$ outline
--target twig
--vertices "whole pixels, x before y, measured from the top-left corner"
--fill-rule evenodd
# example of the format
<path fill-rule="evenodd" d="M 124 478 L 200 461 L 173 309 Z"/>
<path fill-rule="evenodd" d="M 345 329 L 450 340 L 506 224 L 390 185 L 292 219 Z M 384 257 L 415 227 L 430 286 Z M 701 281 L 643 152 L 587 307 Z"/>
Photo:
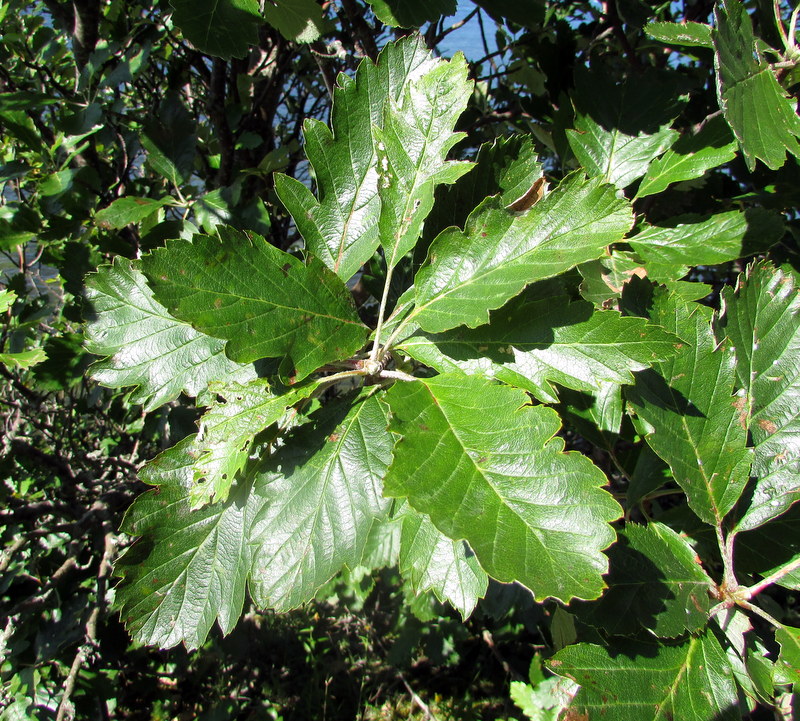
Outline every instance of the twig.
<path fill-rule="evenodd" d="M 398 670 L 397 672 L 398 676 L 414 702 L 422 711 L 425 719 L 432 719 L 432 721 L 439 721 L 430 708 L 419 696 L 413 689 L 407 681 L 402 672 Z"/>
<path fill-rule="evenodd" d="M 770 575 L 766 577 L 761 581 L 746 589 L 746 598 L 751 599 L 769 586 L 775 583 L 796 569 L 800 568 L 800 555 L 792 561 L 788 563 Z"/>

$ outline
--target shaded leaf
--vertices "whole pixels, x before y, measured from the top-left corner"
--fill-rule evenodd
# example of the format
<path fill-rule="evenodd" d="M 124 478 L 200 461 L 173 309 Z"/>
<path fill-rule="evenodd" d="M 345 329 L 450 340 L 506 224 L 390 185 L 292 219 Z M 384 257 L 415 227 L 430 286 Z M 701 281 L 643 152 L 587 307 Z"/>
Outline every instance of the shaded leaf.
<path fill-rule="evenodd" d="M 119 229 L 131 224 L 140 222 L 171 201 L 169 197 L 159 199 L 143 198 L 129 196 L 118 199 L 102 210 L 95 214 L 95 222 L 99 227 L 115 229 Z"/>
<path fill-rule="evenodd" d="M 612 713 L 615 721 L 659 721 L 670 719 L 686 721 L 731 721 L 741 719 L 735 682 L 726 654 L 713 634 L 708 632 L 699 637 L 691 637 L 675 646 L 628 642 L 615 644 L 607 648 L 591 644 L 580 644 L 561 650 L 547 664 L 554 672 L 572 679 L 582 686 L 569 709 L 574 714 L 586 714 L 587 721 L 608 718 Z"/>
<path fill-rule="evenodd" d="M 695 632 L 705 627 L 712 601 L 709 591 L 714 584 L 702 568 L 695 552 L 685 539 L 663 524 L 652 522 L 645 526 L 629 524 L 618 534 L 619 540 L 608 552 L 611 570 L 606 579 L 609 587 L 600 600 L 589 604 L 579 604 L 577 611 L 581 619 L 613 635 L 635 635 L 642 626 L 658 637 L 677 637 L 687 631 Z"/>
<path fill-rule="evenodd" d="M 679 279 L 687 273 L 690 266 L 713 265 L 729 261 L 767 249 L 781 238 L 784 232 L 783 220 L 778 214 L 759 208 L 741 212 L 736 210 L 714 215 L 707 219 L 695 222 L 679 223 L 672 227 L 650 226 L 626 240 L 646 262 L 647 272 L 652 279 L 662 282 Z"/>
<path fill-rule="evenodd" d="M 780 644 L 781 649 L 777 662 L 777 667 L 781 672 L 781 680 L 792 684 L 796 693 L 800 686 L 800 628 L 783 625 L 775 632 L 775 641 Z"/>
<path fill-rule="evenodd" d="M 786 511 L 792 503 L 800 499 L 800 296 L 800 286 L 794 273 L 774 268 L 766 261 L 751 265 L 739 280 L 736 290 L 729 287 L 722 289 L 723 311 L 717 327 L 719 342 L 727 338 L 734 345 L 737 361 L 737 381 L 742 390 L 740 411 L 742 424 L 746 424 L 754 447 L 753 474 L 757 479 L 752 499 L 737 528 L 741 530 L 751 529 Z"/>
<path fill-rule="evenodd" d="M 401 574 L 408 580 L 417 594 L 432 590 L 440 601 L 449 603 L 458 610 L 464 620 L 471 615 L 479 599 L 485 596 L 488 586 L 488 577 L 465 542 L 460 540 L 455 541 L 442 534 L 432 523 L 429 517 L 406 506 L 402 515 L 402 531 L 399 564 Z"/>
<path fill-rule="evenodd" d="M 751 454 L 746 445 L 747 435 L 734 405 L 733 390 L 735 359 L 732 348 L 718 348 L 710 324 L 712 312 L 709 308 L 663 293 L 656 296 L 650 319 L 688 343 L 669 359 L 638 375 L 635 386 L 626 391 L 627 397 L 639 418 L 646 423 L 646 440 L 656 453 L 670 465 L 675 479 L 685 492 L 692 510 L 706 523 L 717 524 L 731 510 L 741 494 L 749 476 Z"/>
<path fill-rule="evenodd" d="M 199 50 L 207 54 L 227 59 L 234 57 L 245 57 L 251 45 L 258 43 L 258 29 L 261 22 L 258 0 L 169 0 L 174 10 L 173 21 L 181 30 L 184 36 Z"/>
<path fill-rule="evenodd" d="M 189 325 L 174 318 L 155 299 L 138 264 L 117 256 L 112 266 L 105 266 L 86 279 L 86 297 L 91 306 L 85 330 L 87 350 L 104 358 L 91 366 L 90 374 L 98 383 L 113 388 L 134 386 L 128 401 L 142 405 L 146 413 L 184 393 L 196 397 L 206 390 L 210 381 L 223 378 L 245 382 L 256 376 L 253 366 L 234 363 L 224 355 L 224 341 L 201 334 Z"/>
<path fill-rule="evenodd" d="M 600 391 L 606 383 L 625 384 L 634 382 L 633 372 L 644 369 L 672 354 L 679 339 L 639 318 L 624 317 L 615 311 L 597 311 L 587 302 L 570 302 L 563 296 L 527 302 L 513 303 L 493 313 L 489 324 L 474 329 L 458 328 L 438 334 L 419 333 L 403 341 L 398 347 L 416 359 L 442 372 L 455 371 L 497 379 L 527 390 L 544 402 L 558 402 L 558 396 L 553 383 L 577 390 Z"/>
<path fill-rule="evenodd" d="M 600 256 L 607 245 L 620 240 L 632 225 L 631 206 L 624 200 L 617 197 L 614 188 L 596 179 L 588 180 L 574 174 L 529 210 L 521 214 L 514 213 L 501 206 L 499 198 L 488 198 L 469 216 L 465 231 L 450 228 L 441 233 L 432 244 L 427 260 L 415 277 L 416 308 L 411 315 L 423 329 L 430 332 L 440 332 L 463 324 L 473 327 L 488 323 L 489 311 L 498 308 L 529 284 L 558 274 L 578 264 Z"/>
<path fill-rule="evenodd" d="M 256 379 L 246 384 L 226 382 L 213 382 L 209 389 L 216 397 L 199 421 L 199 430 L 192 451 L 196 459 L 194 466 L 194 482 L 190 494 L 193 507 L 198 507 L 212 500 L 224 501 L 238 472 L 244 468 L 250 454 L 250 445 L 257 434 L 280 419 L 288 408 L 309 395 L 316 386 L 312 384 L 275 394 L 266 380 Z"/>
<path fill-rule="evenodd" d="M 325 24 L 320 5 L 312 0 L 266 0 L 263 4 L 263 15 L 267 22 L 280 31 L 287 40 L 303 43 L 311 43 L 325 31 Z"/>
<path fill-rule="evenodd" d="M 123 532 L 142 537 L 116 563 L 114 571 L 123 578 L 116 590 L 116 602 L 129 633 L 137 642 L 167 648 L 182 642 L 191 649 L 202 645 L 216 619 L 224 634 L 231 631 L 241 616 L 252 555 L 248 534 L 253 517 L 264 501 L 247 483 L 234 490 L 226 502 L 191 511 L 189 493 L 193 475 L 190 436 L 148 463 L 140 474 L 142 481 L 160 486 L 138 497 L 126 514 L 122 527 Z"/>
<path fill-rule="evenodd" d="M 721 0 L 716 3 L 714 12 L 715 24 L 712 34 L 715 51 L 715 62 L 718 98 L 725 117 L 741 146 L 749 169 L 753 170 L 758 158 L 772 170 L 784 165 L 786 152 L 800 157 L 800 119 L 797 115 L 795 103 L 780 86 L 770 66 L 759 56 L 753 32 L 752 22 L 744 4 L 738 0 Z"/>
<path fill-rule="evenodd" d="M 361 562 L 374 522 L 384 519 L 389 503 L 381 494 L 381 483 L 390 460 L 393 440 L 387 430 L 386 410 L 371 389 L 327 405 L 313 417 L 313 424 L 300 427 L 260 473 L 256 482 L 267 503 L 253 527 L 251 542 L 256 547 L 250 592 L 257 604 L 280 610 L 290 610 L 312 599 L 317 590 L 345 565 L 352 569 Z"/>
<path fill-rule="evenodd" d="M 453 15 L 456 11 L 456 0 L 367 0 L 376 16 L 383 24 L 395 27 L 402 27 L 406 28 L 419 27 L 428 22 L 436 21 L 445 16 Z"/>
<path fill-rule="evenodd" d="M 652 160 L 664 152 L 678 138 L 678 133 L 666 126 L 651 135 L 641 132 L 636 135 L 625 134 L 618 128 L 607 129 L 598 124 L 590 115 L 578 115 L 575 121 L 575 130 L 567 130 L 568 141 L 577 159 L 590 176 L 597 176 L 621 189 L 625 188 L 645 173 Z"/>
<path fill-rule="evenodd" d="M 563 440 L 552 438 L 560 426 L 557 415 L 550 408 L 528 406 L 525 392 L 462 375 L 442 375 L 420 382 L 395 384 L 386 395 L 392 411 L 391 430 L 400 436 L 385 483 L 385 493 L 392 497 L 407 497 L 412 508 L 428 515 L 435 526 L 452 540 L 466 539 L 488 574 L 503 582 L 518 581 L 533 591 L 538 600 L 553 596 L 566 601 L 574 597 L 596 598 L 604 587 L 602 575 L 607 569 L 607 559 L 600 551 L 614 540 L 614 531 L 606 524 L 619 516 L 620 510 L 613 498 L 600 487 L 606 483 L 605 475 L 586 458 L 576 453 L 563 453 Z"/>
<path fill-rule="evenodd" d="M 664 191 L 671 184 L 701 177 L 707 170 L 725 164 L 734 158 L 736 154 L 737 144 L 723 118 L 717 117 L 705 124 L 700 131 L 693 135 L 682 135 L 665 154 L 650 163 L 636 193 L 637 199 Z"/>
<path fill-rule="evenodd" d="M 228 340 L 225 353 L 235 360 L 247 362 L 266 357 L 284 357 L 281 366 L 282 376 L 299 381 L 328 361 L 350 357 L 363 344 L 368 330 L 359 320 L 351 297 L 343 282 L 311 256 L 307 264 L 271 245 L 258 235 L 242 233 L 231 228 L 220 228 L 218 237 L 196 235 L 193 241 L 176 240 L 142 258 L 142 266 L 154 290 L 155 297 L 179 318 L 210 335 Z"/>

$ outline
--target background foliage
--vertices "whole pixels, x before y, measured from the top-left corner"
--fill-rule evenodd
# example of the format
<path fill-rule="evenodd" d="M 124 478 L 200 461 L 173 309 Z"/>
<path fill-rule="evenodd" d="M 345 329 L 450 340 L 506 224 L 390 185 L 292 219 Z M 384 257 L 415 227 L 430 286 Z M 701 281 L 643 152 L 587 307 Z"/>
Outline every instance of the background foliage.
<path fill-rule="evenodd" d="M 0 695 L 1 718 L 484 718 L 554 718 L 571 702 L 574 718 L 597 718 L 611 705 L 617 718 L 794 718 L 797 714 L 798 634 L 797 275 L 798 135 L 794 14 L 778 2 L 501 2 L 265 2 L 8 2 L 0 3 L 0 184 L 2 448 Z M 315 498 L 338 471 L 368 488 L 355 504 L 358 532 L 335 521 L 311 534 L 310 554 L 284 540 L 309 535 L 302 509 L 279 501 L 298 489 Z M 579 542 L 529 510 L 498 525 L 475 516 L 475 507 L 498 519 L 514 503 L 514 481 L 543 474 L 548 484 L 531 506 L 576 507 L 570 521 L 586 531 Z M 499 502 L 473 481 L 434 494 L 425 472 L 475 462 L 508 489 Z M 392 358 L 371 369 L 357 355 L 377 323 L 395 343 Z M 248 494 L 242 470 L 264 448 L 278 449 L 258 470 L 259 494 Z M 223 291 L 252 298 L 245 309 L 215 303 Z M 221 559 L 211 575 L 203 551 L 184 564 L 185 552 L 210 547 Z M 156 564 L 166 576 L 163 596 L 150 591 Z M 169 276 L 180 265 L 203 297 Z M 511 440 L 516 446 L 511 471 L 498 462 Z M 385 371 L 431 379 L 394 383 Z M 465 516 L 455 512 L 452 498 L 470 498 Z M 345 373 L 336 387 L 317 370 Z M 352 377 L 381 381 L 356 392 Z M 445 449 L 432 438 L 458 438 Z"/>

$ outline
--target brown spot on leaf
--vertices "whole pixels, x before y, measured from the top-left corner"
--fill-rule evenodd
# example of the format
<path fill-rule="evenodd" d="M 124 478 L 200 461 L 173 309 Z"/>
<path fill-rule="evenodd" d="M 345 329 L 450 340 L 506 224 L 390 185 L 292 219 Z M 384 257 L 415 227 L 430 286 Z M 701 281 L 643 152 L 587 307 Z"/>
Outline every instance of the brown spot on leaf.
<path fill-rule="evenodd" d="M 333 433 L 328 436 L 327 441 L 330 442 L 337 442 L 340 438 L 340 434 L 338 433 Z"/>
<path fill-rule="evenodd" d="M 506 207 L 513 212 L 524 212 L 528 210 L 542 198 L 545 192 L 546 186 L 546 181 L 543 176 L 534 181 L 531 187 L 517 200 Z"/>
<path fill-rule="evenodd" d="M 760 428 L 766 432 L 770 434 L 774 434 L 778 429 L 777 425 L 774 422 L 767 419 L 759 419 L 757 423 Z"/>
<path fill-rule="evenodd" d="M 291 264 L 287 262 L 280 269 L 284 277 L 288 277 L 288 272 L 291 268 Z"/>
<path fill-rule="evenodd" d="M 217 298 L 214 302 L 214 306 L 217 310 L 218 309 L 222 306 L 222 300 L 221 298 Z"/>
<path fill-rule="evenodd" d="M 742 428 L 747 429 L 747 420 L 746 399 L 743 397 L 739 397 L 732 404 L 736 410 L 738 414 L 739 418 L 739 422 Z"/>

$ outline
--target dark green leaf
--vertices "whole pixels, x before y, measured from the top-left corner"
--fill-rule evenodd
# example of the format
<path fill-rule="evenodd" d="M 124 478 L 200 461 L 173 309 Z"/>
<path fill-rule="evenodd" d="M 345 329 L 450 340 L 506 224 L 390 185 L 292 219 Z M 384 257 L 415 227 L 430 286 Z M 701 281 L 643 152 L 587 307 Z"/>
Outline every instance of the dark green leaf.
<path fill-rule="evenodd" d="M 738 0 L 719 0 L 714 7 L 715 27 L 712 31 L 717 75 L 717 89 L 720 105 L 729 124 L 741 146 L 749 169 L 753 171 L 757 159 L 761 160 L 772 170 L 784 165 L 786 152 L 800 157 L 800 119 L 797 115 L 794 102 L 780 86 L 770 66 L 761 59 L 756 47 L 751 19 L 744 4 Z"/>
<path fill-rule="evenodd" d="M 325 22 L 322 16 L 322 10 L 319 4 L 313 0 L 265 0 L 263 4 L 263 14 L 268 23 L 279 30 L 287 40 L 303 43 L 310 43 L 319 37 L 325 30 Z"/>
<path fill-rule="evenodd" d="M 458 328 L 438 334 L 417 333 L 398 346 L 413 357 L 442 372 L 460 372 L 494 378 L 529 391 L 542 401 L 557 402 L 558 397 L 552 383 L 579 390 L 600 391 L 605 383 L 626 384 L 633 383 L 633 373 L 671 356 L 680 340 L 639 318 L 624 317 L 615 311 L 597 311 L 587 302 L 570 302 L 563 296 L 529 302 L 513 303 L 493 313 L 489 324 L 475 329 Z"/>
<path fill-rule="evenodd" d="M 767 249 L 781 238 L 785 230 L 782 216 L 760 208 L 743 212 L 735 210 L 714 215 L 703 221 L 682 223 L 669 227 L 649 226 L 636 235 L 626 240 L 646 262 L 648 276 L 657 281 L 664 282 L 681 278 L 688 272 L 690 266 L 703 265 L 715 265 Z"/>
<path fill-rule="evenodd" d="M 462 375 L 443 375 L 421 382 L 395 384 L 386 395 L 392 411 L 391 430 L 400 436 L 385 484 L 386 495 L 407 498 L 413 509 L 428 515 L 439 530 L 453 540 L 466 539 L 489 575 L 503 582 L 518 581 L 533 591 L 538 600 L 551 596 L 567 601 L 574 597 L 594 599 L 601 593 L 608 559 L 600 552 L 614 540 L 614 532 L 607 524 L 619 516 L 621 510 L 611 496 L 601 489 L 606 477 L 588 459 L 576 453 L 563 453 L 564 442 L 553 437 L 560 427 L 557 415 L 549 408 L 529 406 L 525 392 Z"/>
<path fill-rule="evenodd" d="M 231 228 L 219 228 L 219 237 L 196 235 L 193 241 L 177 240 L 143 258 L 142 267 L 154 289 L 155 297 L 179 318 L 210 335 L 228 340 L 226 351 L 230 358 L 243 362 L 269 357 L 284 357 L 281 368 L 284 377 L 301 380 L 328 361 L 347 358 L 360 348 L 366 338 L 367 328 L 358 320 L 352 299 L 343 282 L 312 256 L 307 264 L 271 245 L 258 235 L 242 233 Z"/>
<path fill-rule="evenodd" d="M 724 651 L 713 634 L 708 632 L 702 636 L 690 638 L 675 646 L 638 643 L 620 643 L 608 648 L 590 644 L 571 646 L 557 653 L 547 664 L 553 671 L 576 681 L 581 687 L 569 709 L 574 715 L 592 721 L 609 718 L 619 721 L 735 721 L 741 718 L 732 670 Z"/>
<path fill-rule="evenodd" d="M 224 341 L 201 334 L 188 325 L 174 318 L 154 298 L 138 265 L 118 256 L 112 266 L 106 266 L 86 279 L 86 298 L 92 306 L 86 328 L 86 347 L 91 353 L 107 357 L 91 366 L 91 374 L 99 383 L 113 388 L 136 386 L 129 397 L 131 402 L 143 405 L 145 411 L 151 411 L 164 403 L 175 399 L 183 392 L 194 397 L 205 392 L 210 381 L 222 378 L 244 382 L 255 377 L 254 367 L 231 362 L 224 354 Z"/>
<path fill-rule="evenodd" d="M 428 22 L 438 21 L 442 16 L 453 15 L 456 11 L 456 0 L 367 0 L 376 16 L 381 22 L 387 25 L 406 28 L 419 27 Z"/>
<path fill-rule="evenodd" d="M 700 131 L 693 135 L 685 135 L 679 138 L 665 154 L 651 162 L 635 196 L 640 198 L 661 192 L 673 183 L 699 178 L 709 169 L 725 164 L 735 157 L 737 145 L 723 118 L 717 117 L 705 124 Z"/>
<path fill-rule="evenodd" d="M 169 0 L 174 10 L 173 21 L 181 30 L 185 38 L 202 52 L 226 59 L 233 57 L 245 57 L 251 45 L 258 43 L 258 29 L 261 22 L 258 0 Z"/>
<path fill-rule="evenodd" d="M 781 649 L 777 664 L 781 671 L 781 675 L 785 682 L 792 684 L 796 693 L 800 687 L 800 629 L 784 625 L 776 630 L 775 637 L 776 642 L 780 644 Z"/>
<path fill-rule="evenodd" d="M 700 565 L 696 553 L 685 539 L 663 524 L 652 522 L 645 527 L 630 523 L 618 534 L 619 540 L 609 551 L 610 572 L 606 579 L 609 587 L 601 599 L 590 604 L 580 604 L 578 613 L 583 620 L 613 635 L 634 635 L 642 626 L 658 637 L 677 637 L 687 631 L 695 632 L 706 626 L 712 602 L 709 592 L 714 585 Z"/>

